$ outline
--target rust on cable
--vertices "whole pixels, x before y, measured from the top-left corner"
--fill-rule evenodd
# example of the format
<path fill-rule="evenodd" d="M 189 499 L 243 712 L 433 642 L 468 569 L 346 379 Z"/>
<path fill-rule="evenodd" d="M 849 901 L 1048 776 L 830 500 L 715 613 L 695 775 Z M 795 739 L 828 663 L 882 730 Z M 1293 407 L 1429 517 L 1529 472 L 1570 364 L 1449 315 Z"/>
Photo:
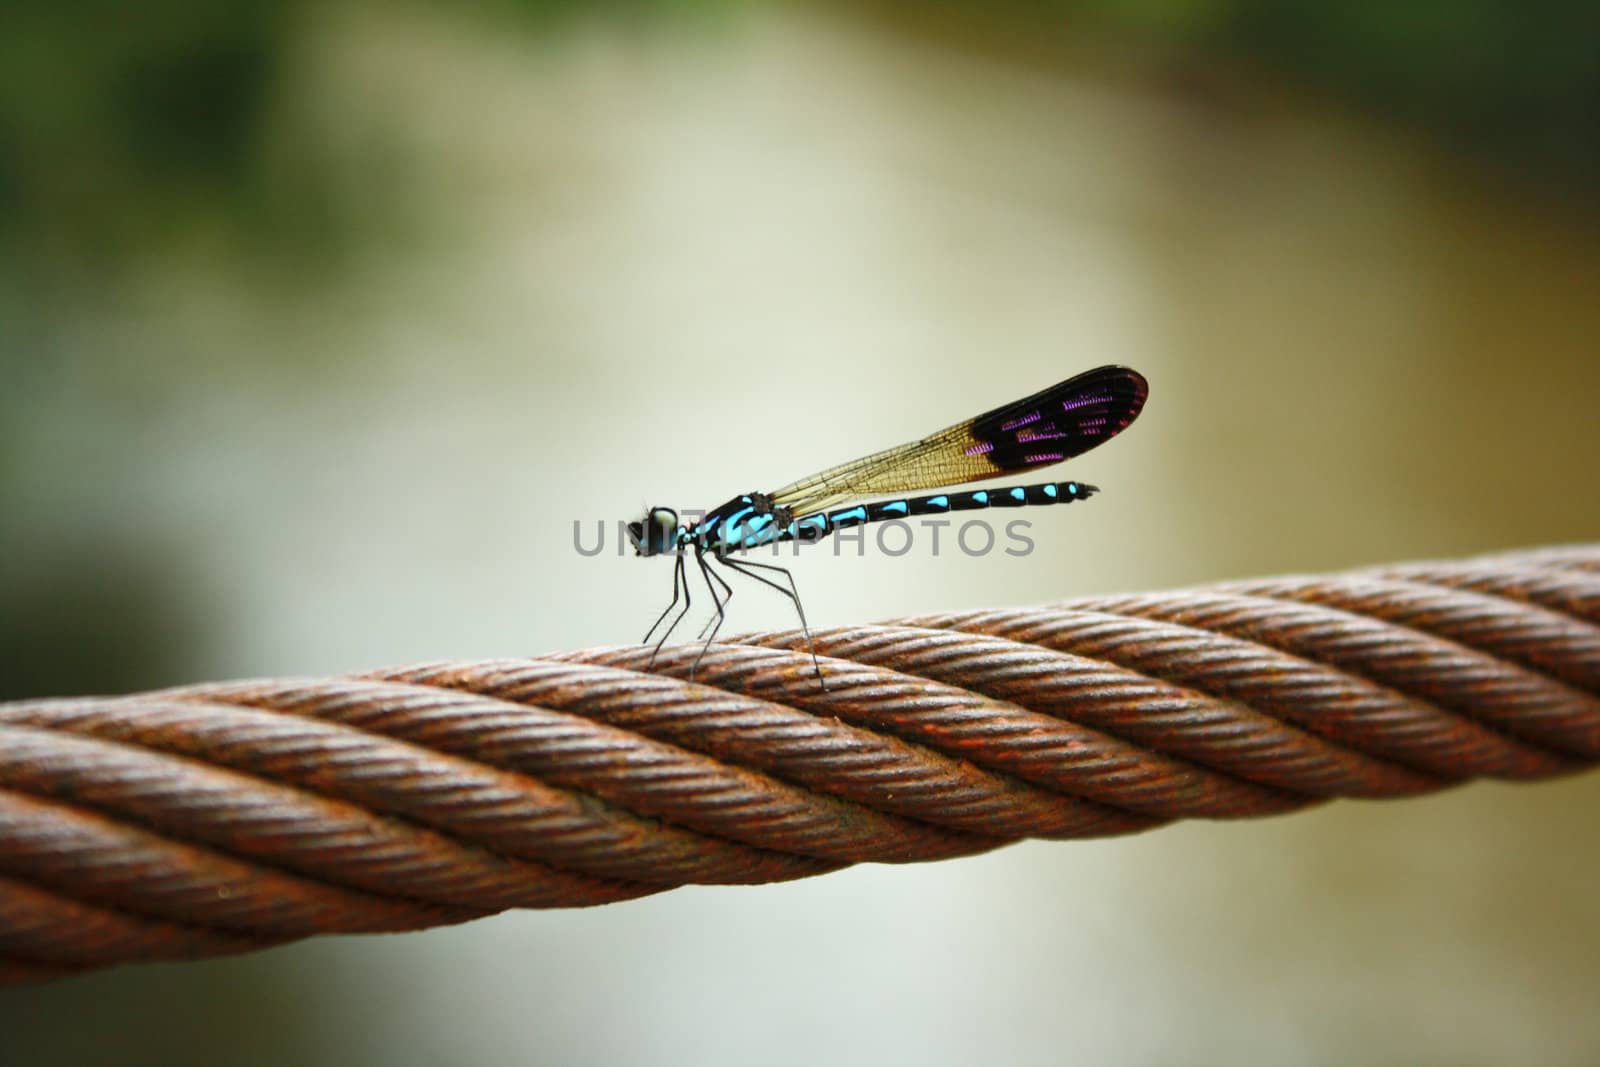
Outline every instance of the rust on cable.
<path fill-rule="evenodd" d="M 1137 833 L 1182 818 L 1234 819 L 1284 813 L 1342 797 L 1405 797 L 1479 778 L 1530 781 L 1578 772 L 1600 762 L 1600 544 L 1394 565 L 1336 574 L 1265 578 L 1170 592 L 1082 598 L 1040 607 L 949 612 L 813 633 L 828 687 L 818 687 L 804 634 L 754 633 L 700 649 L 594 648 L 523 659 L 429 664 L 334 678 L 213 683 L 127 696 L 0 702 L 0 985 L 44 981 L 118 964 L 231 955 L 324 933 L 400 931 L 461 922 L 511 908 L 577 907 L 622 901 L 685 885 L 756 884 L 809 877 L 860 862 L 904 863 L 973 855 L 1025 838 L 1074 839 Z"/>

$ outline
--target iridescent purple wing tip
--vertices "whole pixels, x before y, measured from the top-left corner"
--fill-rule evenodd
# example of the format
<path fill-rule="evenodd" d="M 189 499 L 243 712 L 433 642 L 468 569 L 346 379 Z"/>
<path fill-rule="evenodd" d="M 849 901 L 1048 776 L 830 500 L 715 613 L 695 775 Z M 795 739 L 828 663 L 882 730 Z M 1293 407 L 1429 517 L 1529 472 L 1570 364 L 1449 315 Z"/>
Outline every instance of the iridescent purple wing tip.
<path fill-rule="evenodd" d="M 1142 375 L 1127 367 L 1107 366 L 1091 370 L 1030 396 L 976 417 L 967 425 L 972 442 L 965 451 L 970 456 L 982 455 L 1000 473 L 1054 464 L 1081 454 L 1117 435 L 1137 418 L 1148 394 L 1148 384 Z"/>

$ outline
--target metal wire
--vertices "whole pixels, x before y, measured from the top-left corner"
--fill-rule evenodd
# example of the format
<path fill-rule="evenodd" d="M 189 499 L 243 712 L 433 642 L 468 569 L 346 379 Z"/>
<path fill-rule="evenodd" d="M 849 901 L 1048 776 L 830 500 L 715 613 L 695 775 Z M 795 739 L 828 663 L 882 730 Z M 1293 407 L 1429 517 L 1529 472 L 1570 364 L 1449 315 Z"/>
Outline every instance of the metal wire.
<path fill-rule="evenodd" d="M 526 660 L 437 664 L 331 679 L 218 683 L 131 696 L 0 703 L 0 983 L 41 981 L 111 964 L 232 954 L 321 933 L 404 930 L 457 922 L 515 907 L 571 907 L 619 901 L 686 884 L 751 884 L 807 877 L 858 862 L 909 862 L 974 854 L 1026 837 L 1066 839 L 1132 833 L 1181 818 L 1235 818 L 1281 813 L 1334 798 L 1412 796 L 1478 777 L 1530 780 L 1571 773 L 1600 761 L 1600 544 L 1460 561 L 1398 565 L 1339 575 L 1264 579 L 1175 592 L 1081 599 L 1047 607 L 948 613 L 814 634 L 828 686 L 818 686 L 803 634 L 757 633 L 711 647 L 688 682 L 697 646 L 665 649 L 649 671 L 646 648 L 587 649 Z"/>

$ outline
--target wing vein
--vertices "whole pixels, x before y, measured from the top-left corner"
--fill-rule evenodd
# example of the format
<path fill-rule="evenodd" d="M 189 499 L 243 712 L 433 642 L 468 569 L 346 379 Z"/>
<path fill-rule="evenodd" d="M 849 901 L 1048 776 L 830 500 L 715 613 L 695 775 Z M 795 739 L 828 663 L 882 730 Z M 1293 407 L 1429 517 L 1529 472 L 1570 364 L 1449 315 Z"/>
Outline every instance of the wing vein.
<path fill-rule="evenodd" d="M 1127 367 L 1107 366 L 1088 371 L 1036 393 L 917 440 L 840 464 L 791 483 L 770 494 L 774 505 L 790 507 L 798 518 L 862 497 L 912 492 L 953 486 L 1052 465 L 1090 450 L 1124 430 L 1139 415 L 1149 391 L 1145 378 Z"/>

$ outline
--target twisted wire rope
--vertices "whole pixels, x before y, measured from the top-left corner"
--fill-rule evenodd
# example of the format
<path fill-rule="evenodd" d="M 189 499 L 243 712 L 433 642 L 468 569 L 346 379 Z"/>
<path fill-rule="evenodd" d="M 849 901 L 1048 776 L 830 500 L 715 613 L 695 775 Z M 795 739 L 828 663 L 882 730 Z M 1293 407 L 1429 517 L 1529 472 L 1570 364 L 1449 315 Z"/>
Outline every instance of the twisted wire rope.
<path fill-rule="evenodd" d="M 571 907 L 626 900 L 686 884 L 754 884 L 806 877 L 860 862 L 910 862 L 975 854 L 1027 837 L 1066 839 L 1133 833 L 1182 818 L 1243 818 L 1288 812 L 1339 797 L 1404 797 L 1478 778 L 1533 780 L 1578 772 L 1600 760 L 1600 544 L 1236 582 L 1171 592 L 1083 598 L 1041 607 L 939 613 L 812 634 L 828 684 L 818 686 L 805 634 L 761 632 L 700 649 L 599 648 L 518 660 L 429 664 L 338 678 L 212 683 L 130 696 L 0 702 L 0 984 L 42 981 L 116 963 L 201 958 L 242 952 L 322 933 L 396 931 L 459 922 L 515 907 Z"/>

